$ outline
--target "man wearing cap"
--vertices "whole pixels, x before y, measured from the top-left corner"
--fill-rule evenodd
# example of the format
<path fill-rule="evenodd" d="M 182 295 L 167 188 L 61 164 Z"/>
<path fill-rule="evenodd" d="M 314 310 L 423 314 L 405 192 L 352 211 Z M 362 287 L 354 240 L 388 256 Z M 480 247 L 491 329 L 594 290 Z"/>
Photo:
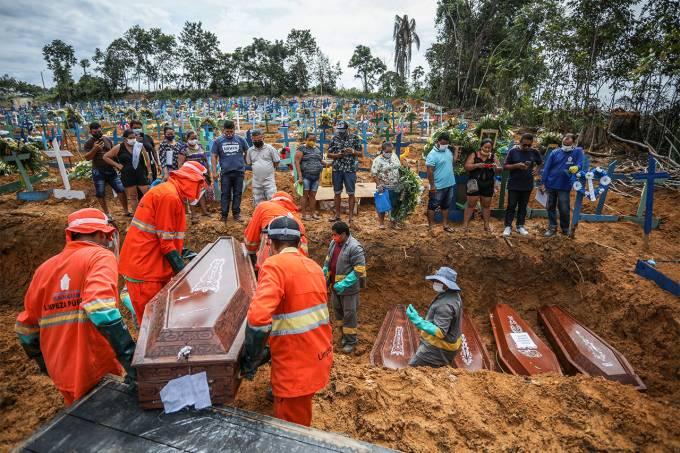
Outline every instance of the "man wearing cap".
<path fill-rule="evenodd" d="M 97 209 L 85 208 L 68 215 L 68 225 L 66 229 L 66 244 L 62 252 L 43 263 L 36 271 L 25 295 L 23 311 L 18 315 L 15 328 L 20 343 L 29 357 L 37 362 L 41 370 L 49 375 L 68 405 L 88 392 L 108 373 L 122 375 L 121 364 L 127 372 L 129 381 L 135 381 L 135 370 L 130 366 L 135 345 L 117 307 L 118 268 L 115 255 L 108 247 L 115 241 L 116 229 L 110 225 L 105 214 Z"/>
<path fill-rule="evenodd" d="M 352 352 L 358 341 L 357 337 L 359 296 L 360 289 L 366 287 L 366 263 L 364 249 L 357 239 L 351 235 L 349 226 L 343 222 L 337 222 L 332 227 L 332 239 L 323 268 L 324 274 L 327 279 L 327 284 L 331 286 L 331 301 L 335 316 L 336 325 L 342 329 L 341 346 L 344 353 L 348 354 Z"/>
<path fill-rule="evenodd" d="M 336 133 L 329 144 L 328 151 L 328 157 L 334 160 L 332 167 L 333 172 L 332 175 L 334 194 L 335 214 L 329 221 L 335 222 L 340 220 L 341 208 L 341 195 L 344 187 L 349 199 L 349 223 L 352 224 L 355 202 L 355 186 L 357 177 L 356 173 L 358 168 L 358 159 L 362 154 L 362 149 L 361 141 L 357 135 L 349 133 L 349 125 L 345 120 L 337 124 L 335 129 Z"/>
<path fill-rule="evenodd" d="M 282 216 L 272 220 L 267 229 L 273 255 L 266 260 L 260 270 L 257 288 L 248 310 L 244 349 L 241 361 L 241 374 L 248 379 L 253 379 L 258 367 L 267 361 L 266 343 L 269 338 L 271 361 L 271 380 L 274 399 L 274 417 L 310 427 L 312 416 L 312 399 L 315 393 L 325 387 L 329 383 L 330 369 L 333 361 L 332 336 L 327 305 L 327 293 L 322 269 L 312 260 L 303 255 L 298 249 L 301 235 L 297 222 L 290 217 Z"/>
<path fill-rule="evenodd" d="M 456 283 L 457 273 L 449 267 L 442 267 L 433 275 L 425 278 L 434 281 L 433 290 L 438 294 L 431 303 L 424 320 L 412 305 L 407 306 L 406 315 L 420 332 L 420 344 L 414 356 L 409 363 L 410 366 L 424 366 L 439 367 L 451 364 L 461 345 L 462 301 L 460 294 L 460 288 Z"/>
<path fill-rule="evenodd" d="M 299 214 L 297 206 L 291 195 L 285 192 L 280 191 L 275 193 L 271 200 L 262 202 L 256 207 L 248 224 L 244 232 L 244 241 L 249 254 L 255 264 L 258 271 L 261 264 L 271 253 L 267 244 L 268 239 L 266 234 L 266 230 L 270 222 L 275 218 L 282 216 L 290 216 L 297 222 L 301 233 L 300 250 L 304 255 L 308 255 L 307 240 L 305 233 L 305 229 Z"/>
<path fill-rule="evenodd" d="M 276 191 L 275 170 L 281 158 L 275 148 L 264 142 L 264 135 L 261 130 L 256 129 L 252 131 L 253 146 L 248 149 L 246 155 L 246 164 L 252 166 L 252 184 L 253 206 L 257 206 L 262 201 L 270 200 Z"/>
<path fill-rule="evenodd" d="M 134 308 L 136 319 L 141 323 L 145 306 L 153 297 L 172 277 L 184 267 L 184 262 L 181 256 L 186 228 L 185 202 L 195 205 L 200 199 L 206 188 L 204 176 L 206 169 L 197 161 L 186 161 L 179 170 L 171 171 L 168 180 L 150 189 L 141 200 L 131 222 L 122 248 L 120 260 L 120 272 L 125 279 L 130 299 Z"/>

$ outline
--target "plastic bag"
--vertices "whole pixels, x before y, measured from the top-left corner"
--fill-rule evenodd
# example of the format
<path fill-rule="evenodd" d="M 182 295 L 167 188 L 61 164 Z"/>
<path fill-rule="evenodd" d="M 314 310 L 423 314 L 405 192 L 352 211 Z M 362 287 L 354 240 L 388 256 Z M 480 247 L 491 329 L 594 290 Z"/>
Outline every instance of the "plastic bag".
<path fill-rule="evenodd" d="M 332 186 L 332 168 L 328 167 L 323 169 L 321 174 L 320 185 L 324 187 L 328 187 Z"/>
<path fill-rule="evenodd" d="M 392 210 L 392 208 L 389 196 L 389 191 L 386 189 L 381 192 L 374 192 L 375 205 L 377 213 L 384 213 Z"/>

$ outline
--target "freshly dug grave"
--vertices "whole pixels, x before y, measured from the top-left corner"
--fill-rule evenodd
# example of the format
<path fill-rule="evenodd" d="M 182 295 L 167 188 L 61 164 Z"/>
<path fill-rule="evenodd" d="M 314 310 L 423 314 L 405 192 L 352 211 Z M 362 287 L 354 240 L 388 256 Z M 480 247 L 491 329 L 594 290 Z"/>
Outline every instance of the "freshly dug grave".
<path fill-rule="evenodd" d="M 403 231 L 378 230 L 371 206 L 362 207 L 355 236 L 365 245 L 368 261 L 369 288 L 360 297 L 360 344 L 353 356 L 336 355 L 330 385 L 316 396 L 313 426 L 406 451 L 449 451 L 457 447 L 469 449 L 635 449 L 674 450 L 680 449 L 680 370 L 680 312 L 676 298 L 633 273 L 636 258 L 677 259 L 680 254 L 680 235 L 677 193 L 660 191 L 655 210 L 667 221 L 652 235 L 652 251 L 641 254 L 641 227 L 630 223 L 582 224 L 574 241 L 559 237 L 547 240 L 539 237 L 546 220 L 529 220 L 530 238 L 512 237 L 508 243 L 498 236 L 484 235 L 478 222 L 473 223 L 470 233 L 440 234 L 434 239 L 423 231 L 422 205 Z M 529 379 L 492 372 L 468 373 L 454 369 L 389 371 L 368 366 L 368 354 L 384 317 L 391 305 L 412 303 L 423 313 L 433 294 L 424 277 L 443 264 L 458 270 L 465 308 L 470 313 L 491 353 L 496 356 L 487 312 L 498 302 L 509 303 L 543 337 L 536 319 L 536 308 L 545 303 L 559 303 L 624 354 L 649 388 L 645 395 L 622 385 L 596 378 L 547 376 Z M 36 267 L 63 247 L 66 214 L 78 208 L 96 205 L 89 183 L 76 184 L 88 192 L 88 200 L 68 202 L 52 200 L 39 204 L 21 204 L 9 196 L 0 197 L 0 382 L 0 450 L 12 448 L 64 405 L 48 378 L 40 375 L 35 365 L 27 361 L 13 334 L 13 326 L 24 292 Z M 187 245 L 197 251 L 220 234 L 241 238 L 245 224 L 221 224 L 214 215 L 189 229 Z M 264 367 L 253 382 L 243 383 L 236 405 L 271 415 L 271 404 L 263 398 L 268 382 L 268 367 Z M 306 224 L 313 258 L 321 263 L 330 237 L 330 224 L 324 219 Z M 632 212 L 636 201 L 613 194 L 607 204 L 618 210 Z M 277 174 L 280 188 L 291 191 L 292 186 L 285 174 Z M 116 204 L 114 211 L 123 231 L 127 223 Z M 244 217 L 251 213 L 249 197 L 244 200 Z M 491 226 L 499 233 L 502 224 L 495 220 Z"/>

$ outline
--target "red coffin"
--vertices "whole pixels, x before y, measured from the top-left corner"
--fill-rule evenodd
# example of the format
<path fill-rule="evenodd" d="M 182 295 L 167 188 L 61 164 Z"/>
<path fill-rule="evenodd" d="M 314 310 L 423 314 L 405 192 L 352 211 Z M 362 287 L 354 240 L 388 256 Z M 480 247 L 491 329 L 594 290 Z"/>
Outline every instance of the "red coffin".
<path fill-rule="evenodd" d="M 244 341 L 244 324 L 247 311 L 256 286 L 254 273 L 245 246 L 231 237 L 221 237 L 207 246 L 151 300 L 145 309 L 132 365 L 137 369 L 138 387 L 140 405 L 145 408 L 162 408 L 159 392 L 169 380 L 185 375 L 206 371 L 213 405 L 232 402 L 240 384 L 239 376 L 238 357 Z M 189 357 L 177 357 L 184 346 L 191 346 Z"/>
<path fill-rule="evenodd" d="M 562 365 L 567 373 L 572 374 L 580 373 L 595 376 L 599 376 L 633 386 L 638 390 L 645 391 L 646 387 L 623 355 L 592 331 L 579 322 L 570 314 L 558 306 L 542 306 L 538 311 L 538 320 L 541 324 Z"/>
<path fill-rule="evenodd" d="M 379 332 L 369 357 L 370 364 L 374 366 L 380 366 L 393 369 L 407 368 L 409 360 L 414 356 L 419 343 L 419 339 L 417 330 L 406 316 L 405 306 L 401 305 L 395 305 L 387 314 Z"/>
<path fill-rule="evenodd" d="M 539 338 L 522 318 L 507 304 L 497 304 L 490 314 L 491 324 L 497 347 L 499 359 L 502 367 L 509 372 L 516 375 L 524 375 L 528 376 L 546 373 L 553 373 L 562 374 L 556 356 L 548 346 Z"/>
<path fill-rule="evenodd" d="M 489 370 L 493 370 L 494 368 L 488 352 L 472 320 L 464 309 L 462 323 L 461 347 L 453 361 L 452 366 L 470 371 L 476 371 L 485 369 Z"/>

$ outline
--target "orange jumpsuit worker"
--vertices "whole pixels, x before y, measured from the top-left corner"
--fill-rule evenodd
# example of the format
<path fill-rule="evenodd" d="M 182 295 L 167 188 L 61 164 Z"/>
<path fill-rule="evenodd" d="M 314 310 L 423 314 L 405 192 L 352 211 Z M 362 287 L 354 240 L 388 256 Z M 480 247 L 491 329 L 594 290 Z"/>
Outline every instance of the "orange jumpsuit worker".
<path fill-rule="evenodd" d="M 168 180 L 150 189 L 140 201 L 129 228 L 122 248 L 120 260 L 120 272 L 126 281 L 129 297 L 140 326 L 146 305 L 171 278 L 185 266 L 181 256 L 186 228 L 185 201 L 196 204 L 206 188 L 204 176 L 206 169 L 197 161 L 187 161 L 179 170 L 171 171 Z"/>
<path fill-rule="evenodd" d="M 248 311 L 244 351 L 241 362 L 241 374 L 248 379 L 252 379 L 257 369 L 264 361 L 267 339 L 269 339 L 271 355 L 271 380 L 274 397 L 274 417 L 307 426 L 311 424 L 313 395 L 328 384 L 333 357 L 332 346 L 332 336 L 327 305 L 327 292 L 323 272 L 319 265 L 298 250 L 301 235 L 296 221 L 286 215 L 273 220 L 267 228 L 273 254 L 261 267 L 257 288 Z"/>
<path fill-rule="evenodd" d="M 87 208 L 69 214 L 66 232 L 66 244 L 62 252 L 46 261 L 36 271 L 24 298 L 24 310 L 18 315 L 15 327 L 20 342 L 29 357 L 36 360 L 42 371 L 47 373 L 63 396 L 67 405 L 80 398 L 98 383 L 106 373 L 122 375 L 121 363 L 128 373 L 127 382 L 135 380 L 135 370 L 130 366 L 135 345 L 117 307 L 118 268 L 114 253 L 107 248 L 113 238 L 115 228 L 108 223 L 107 216 L 99 209 Z"/>
<path fill-rule="evenodd" d="M 301 234 L 300 246 L 300 250 L 303 254 L 308 255 L 307 243 L 307 239 L 305 235 L 305 229 L 299 214 L 299 211 L 291 195 L 283 191 L 279 191 L 274 194 L 271 200 L 260 202 L 254 211 L 251 219 L 244 232 L 244 241 L 252 260 L 258 254 L 256 270 L 266 257 L 259 256 L 262 252 L 268 255 L 265 247 L 261 247 L 262 233 L 273 219 L 280 216 L 292 215 L 299 225 Z"/>

